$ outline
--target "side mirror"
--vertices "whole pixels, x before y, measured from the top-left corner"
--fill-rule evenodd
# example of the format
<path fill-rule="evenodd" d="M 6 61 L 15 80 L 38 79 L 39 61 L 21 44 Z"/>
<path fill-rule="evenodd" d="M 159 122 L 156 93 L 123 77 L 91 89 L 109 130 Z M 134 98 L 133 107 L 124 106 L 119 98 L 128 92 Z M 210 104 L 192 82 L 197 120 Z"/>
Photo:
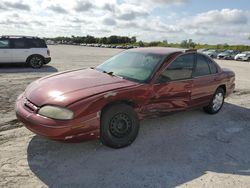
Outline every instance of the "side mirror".
<path fill-rule="evenodd" d="M 156 81 L 155 84 L 159 84 L 166 83 L 172 80 L 168 77 L 163 75 L 160 75 Z"/>

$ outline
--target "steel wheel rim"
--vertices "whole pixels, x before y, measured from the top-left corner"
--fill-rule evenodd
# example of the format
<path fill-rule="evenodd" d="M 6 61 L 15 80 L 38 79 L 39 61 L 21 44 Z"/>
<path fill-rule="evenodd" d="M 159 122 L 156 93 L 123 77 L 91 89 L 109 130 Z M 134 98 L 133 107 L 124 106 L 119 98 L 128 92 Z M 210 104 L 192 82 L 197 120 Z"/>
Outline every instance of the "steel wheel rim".
<path fill-rule="evenodd" d="M 30 62 L 32 66 L 38 68 L 36 67 L 40 67 L 42 64 L 43 63 L 41 58 L 37 57 L 33 57 L 30 61 Z"/>
<path fill-rule="evenodd" d="M 131 132 L 132 126 L 132 121 L 130 117 L 126 114 L 124 113 L 120 113 L 118 114 L 117 114 L 111 119 L 109 127 L 109 130 L 112 135 L 118 138 L 122 138 L 126 136 Z"/>
<path fill-rule="evenodd" d="M 223 103 L 224 98 L 223 93 L 219 92 L 221 93 L 217 93 L 214 98 L 213 101 L 213 107 L 214 111 L 218 111 L 221 107 Z"/>

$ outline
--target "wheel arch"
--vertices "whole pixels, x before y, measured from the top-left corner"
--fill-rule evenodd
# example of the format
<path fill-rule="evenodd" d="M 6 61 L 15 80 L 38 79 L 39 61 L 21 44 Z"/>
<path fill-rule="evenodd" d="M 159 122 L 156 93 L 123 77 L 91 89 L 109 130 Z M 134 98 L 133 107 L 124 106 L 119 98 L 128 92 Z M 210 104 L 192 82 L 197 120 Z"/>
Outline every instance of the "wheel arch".
<path fill-rule="evenodd" d="M 218 88 L 222 88 L 224 91 L 226 95 L 227 88 L 226 90 L 226 84 L 223 84 L 218 87 Z"/>
<path fill-rule="evenodd" d="M 125 100 L 120 100 L 112 101 L 104 105 L 101 109 L 101 117 L 103 113 L 103 112 L 110 107 L 114 105 L 125 104 L 129 106 L 130 106 L 135 109 L 137 106 L 137 105 L 134 101 L 130 100 L 123 99 Z"/>
<path fill-rule="evenodd" d="M 29 63 L 29 61 L 32 57 L 37 56 L 44 58 L 43 59 L 43 61 L 45 61 L 45 57 L 43 55 L 39 54 L 31 54 L 33 55 L 29 55 L 26 60 L 27 63 Z"/>

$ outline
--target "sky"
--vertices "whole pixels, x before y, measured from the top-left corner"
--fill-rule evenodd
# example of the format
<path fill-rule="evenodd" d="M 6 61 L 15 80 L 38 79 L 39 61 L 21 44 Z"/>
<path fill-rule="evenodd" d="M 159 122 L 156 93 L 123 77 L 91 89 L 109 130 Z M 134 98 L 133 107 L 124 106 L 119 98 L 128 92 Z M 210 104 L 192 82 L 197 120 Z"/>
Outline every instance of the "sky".
<path fill-rule="evenodd" d="M 161 41 L 166 40 L 170 42 L 181 42 L 182 40 L 191 39 L 197 43 L 220 44 L 241 44 L 250 45 L 250 0 L 142 0 L 46 0 L 0 0 L 0 35 L 26 35 L 44 37 L 69 36 L 84 36 L 88 34 L 98 37 L 111 36 L 109 35 L 136 36 L 138 40 L 148 41 Z"/>

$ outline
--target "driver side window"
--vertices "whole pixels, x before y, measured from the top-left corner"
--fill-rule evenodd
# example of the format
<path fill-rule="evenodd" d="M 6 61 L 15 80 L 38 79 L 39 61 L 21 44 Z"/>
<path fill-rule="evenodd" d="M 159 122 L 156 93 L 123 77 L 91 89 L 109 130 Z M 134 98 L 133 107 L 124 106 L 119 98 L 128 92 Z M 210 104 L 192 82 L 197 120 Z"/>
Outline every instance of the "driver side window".
<path fill-rule="evenodd" d="M 158 83 L 164 83 L 170 81 L 183 80 L 188 79 L 192 77 L 192 73 L 194 65 L 194 54 L 184 54 L 186 55 L 182 55 L 175 59 L 160 76 L 157 82 Z"/>

